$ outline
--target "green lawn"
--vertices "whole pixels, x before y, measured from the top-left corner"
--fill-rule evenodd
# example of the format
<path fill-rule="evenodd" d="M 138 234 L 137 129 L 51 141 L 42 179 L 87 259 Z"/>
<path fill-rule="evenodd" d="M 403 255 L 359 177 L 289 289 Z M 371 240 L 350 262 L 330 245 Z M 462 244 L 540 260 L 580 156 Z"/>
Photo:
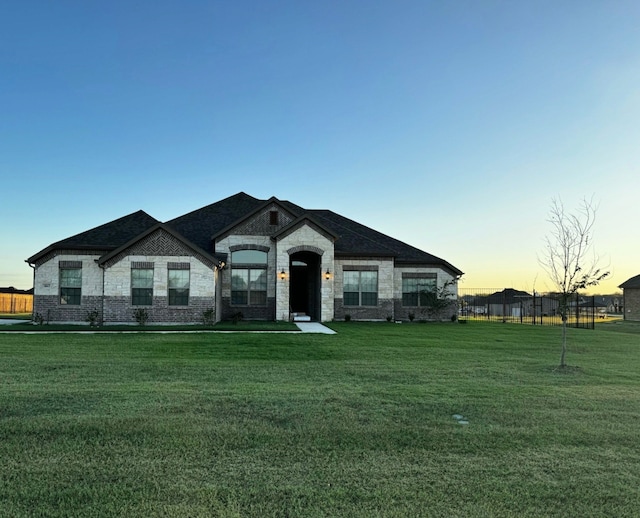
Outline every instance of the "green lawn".
<path fill-rule="evenodd" d="M 332 324 L 338 335 L 280 334 L 0 334 L 0 516 L 191 516 L 448 516 L 571 516 L 639 516 L 640 502 L 640 327 L 622 323 L 599 326 L 595 331 L 569 329 L 568 372 L 556 371 L 560 349 L 560 328 L 470 322 L 466 324 Z M 459 424 L 454 414 L 462 414 L 469 424 Z"/>

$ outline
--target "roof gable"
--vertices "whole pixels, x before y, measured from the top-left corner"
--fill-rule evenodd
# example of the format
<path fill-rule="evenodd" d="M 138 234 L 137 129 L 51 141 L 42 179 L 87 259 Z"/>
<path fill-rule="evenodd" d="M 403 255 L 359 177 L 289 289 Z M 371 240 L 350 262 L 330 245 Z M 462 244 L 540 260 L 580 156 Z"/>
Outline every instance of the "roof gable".
<path fill-rule="evenodd" d="M 270 236 L 284 228 L 296 219 L 296 214 L 286 207 L 276 198 L 272 197 L 264 203 L 226 227 L 220 230 L 218 233 L 211 236 L 212 241 L 218 240 L 226 235 L 232 234 L 241 235 L 266 235 Z M 270 213 L 275 210 L 279 215 L 279 222 L 273 226 L 270 221 Z"/>
<path fill-rule="evenodd" d="M 285 226 L 272 236 L 276 241 L 289 235 L 304 225 L 308 226 L 334 243 L 337 238 L 337 236 L 330 230 L 318 222 L 309 215 L 305 214 L 295 219 Z"/>
<path fill-rule="evenodd" d="M 202 262 L 211 267 L 216 266 L 220 263 L 216 258 L 191 243 L 178 233 L 164 224 L 159 223 L 111 252 L 100 257 L 98 265 L 108 267 L 116 263 L 125 256 L 130 255 L 152 255 L 173 256 L 192 255 L 198 258 Z"/>
<path fill-rule="evenodd" d="M 637 276 L 632 277 L 620 285 L 619 284 L 619 288 L 623 289 L 636 288 L 640 288 L 640 275 L 635 275 Z"/>
<path fill-rule="evenodd" d="M 213 253 L 212 236 L 216 235 L 224 229 L 237 222 L 251 212 L 263 205 L 264 201 L 255 198 L 243 192 L 239 193 L 166 222 L 167 226 L 172 228 L 193 243 L 209 253 Z"/>
<path fill-rule="evenodd" d="M 70 250 L 112 250 L 120 246 L 124 243 L 134 238 L 160 222 L 141 210 L 91 229 L 52 244 L 26 260 L 32 264 L 45 255 L 55 250 L 65 249 Z"/>

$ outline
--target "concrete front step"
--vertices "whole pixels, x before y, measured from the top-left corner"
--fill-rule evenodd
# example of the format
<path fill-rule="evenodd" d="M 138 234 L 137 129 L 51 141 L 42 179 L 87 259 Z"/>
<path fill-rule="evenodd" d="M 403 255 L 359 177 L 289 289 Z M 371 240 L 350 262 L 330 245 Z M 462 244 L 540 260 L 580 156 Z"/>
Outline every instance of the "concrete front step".
<path fill-rule="evenodd" d="M 304 313 L 295 313 L 295 311 L 292 315 L 294 323 L 295 322 L 310 322 L 312 318 Z"/>

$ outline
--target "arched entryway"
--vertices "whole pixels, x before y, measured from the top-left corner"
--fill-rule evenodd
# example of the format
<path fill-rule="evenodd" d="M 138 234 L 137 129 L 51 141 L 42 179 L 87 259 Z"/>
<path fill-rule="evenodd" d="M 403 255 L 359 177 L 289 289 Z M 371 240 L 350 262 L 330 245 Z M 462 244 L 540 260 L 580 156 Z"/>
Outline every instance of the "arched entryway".
<path fill-rule="evenodd" d="M 290 255 L 290 287 L 289 298 L 292 313 L 308 315 L 313 320 L 318 322 L 321 318 L 321 258 L 318 254 L 308 251 L 300 251 Z"/>

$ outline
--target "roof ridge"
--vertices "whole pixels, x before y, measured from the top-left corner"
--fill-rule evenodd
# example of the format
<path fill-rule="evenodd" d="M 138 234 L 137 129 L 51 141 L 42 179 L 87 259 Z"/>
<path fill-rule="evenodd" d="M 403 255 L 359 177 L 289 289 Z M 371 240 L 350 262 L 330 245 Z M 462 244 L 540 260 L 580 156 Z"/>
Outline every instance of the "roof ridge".
<path fill-rule="evenodd" d="M 329 209 L 312 209 L 306 212 L 319 212 L 317 213 L 325 212 L 329 212 L 341 218 L 343 218 L 357 225 L 365 228 L 383 236 L 390 239 L 394 239 L 392 237 L 385 234 L 375 229 L 362 224 L 354 220 L 340 214 Z M 342 223 L 337 222 L 333 223 L 334 224 L 348 231 L 358 235 L 364 239 L 371 242 L 383 247 L 392 252 L 393 252 L 394 256 L 398 256 L 398 251 L 391 248 L 384 244 L 377 241 L 362 233 L 357 230 L 346 228 Z M 321 213 L 319 217 L 322 217 Z"/>

